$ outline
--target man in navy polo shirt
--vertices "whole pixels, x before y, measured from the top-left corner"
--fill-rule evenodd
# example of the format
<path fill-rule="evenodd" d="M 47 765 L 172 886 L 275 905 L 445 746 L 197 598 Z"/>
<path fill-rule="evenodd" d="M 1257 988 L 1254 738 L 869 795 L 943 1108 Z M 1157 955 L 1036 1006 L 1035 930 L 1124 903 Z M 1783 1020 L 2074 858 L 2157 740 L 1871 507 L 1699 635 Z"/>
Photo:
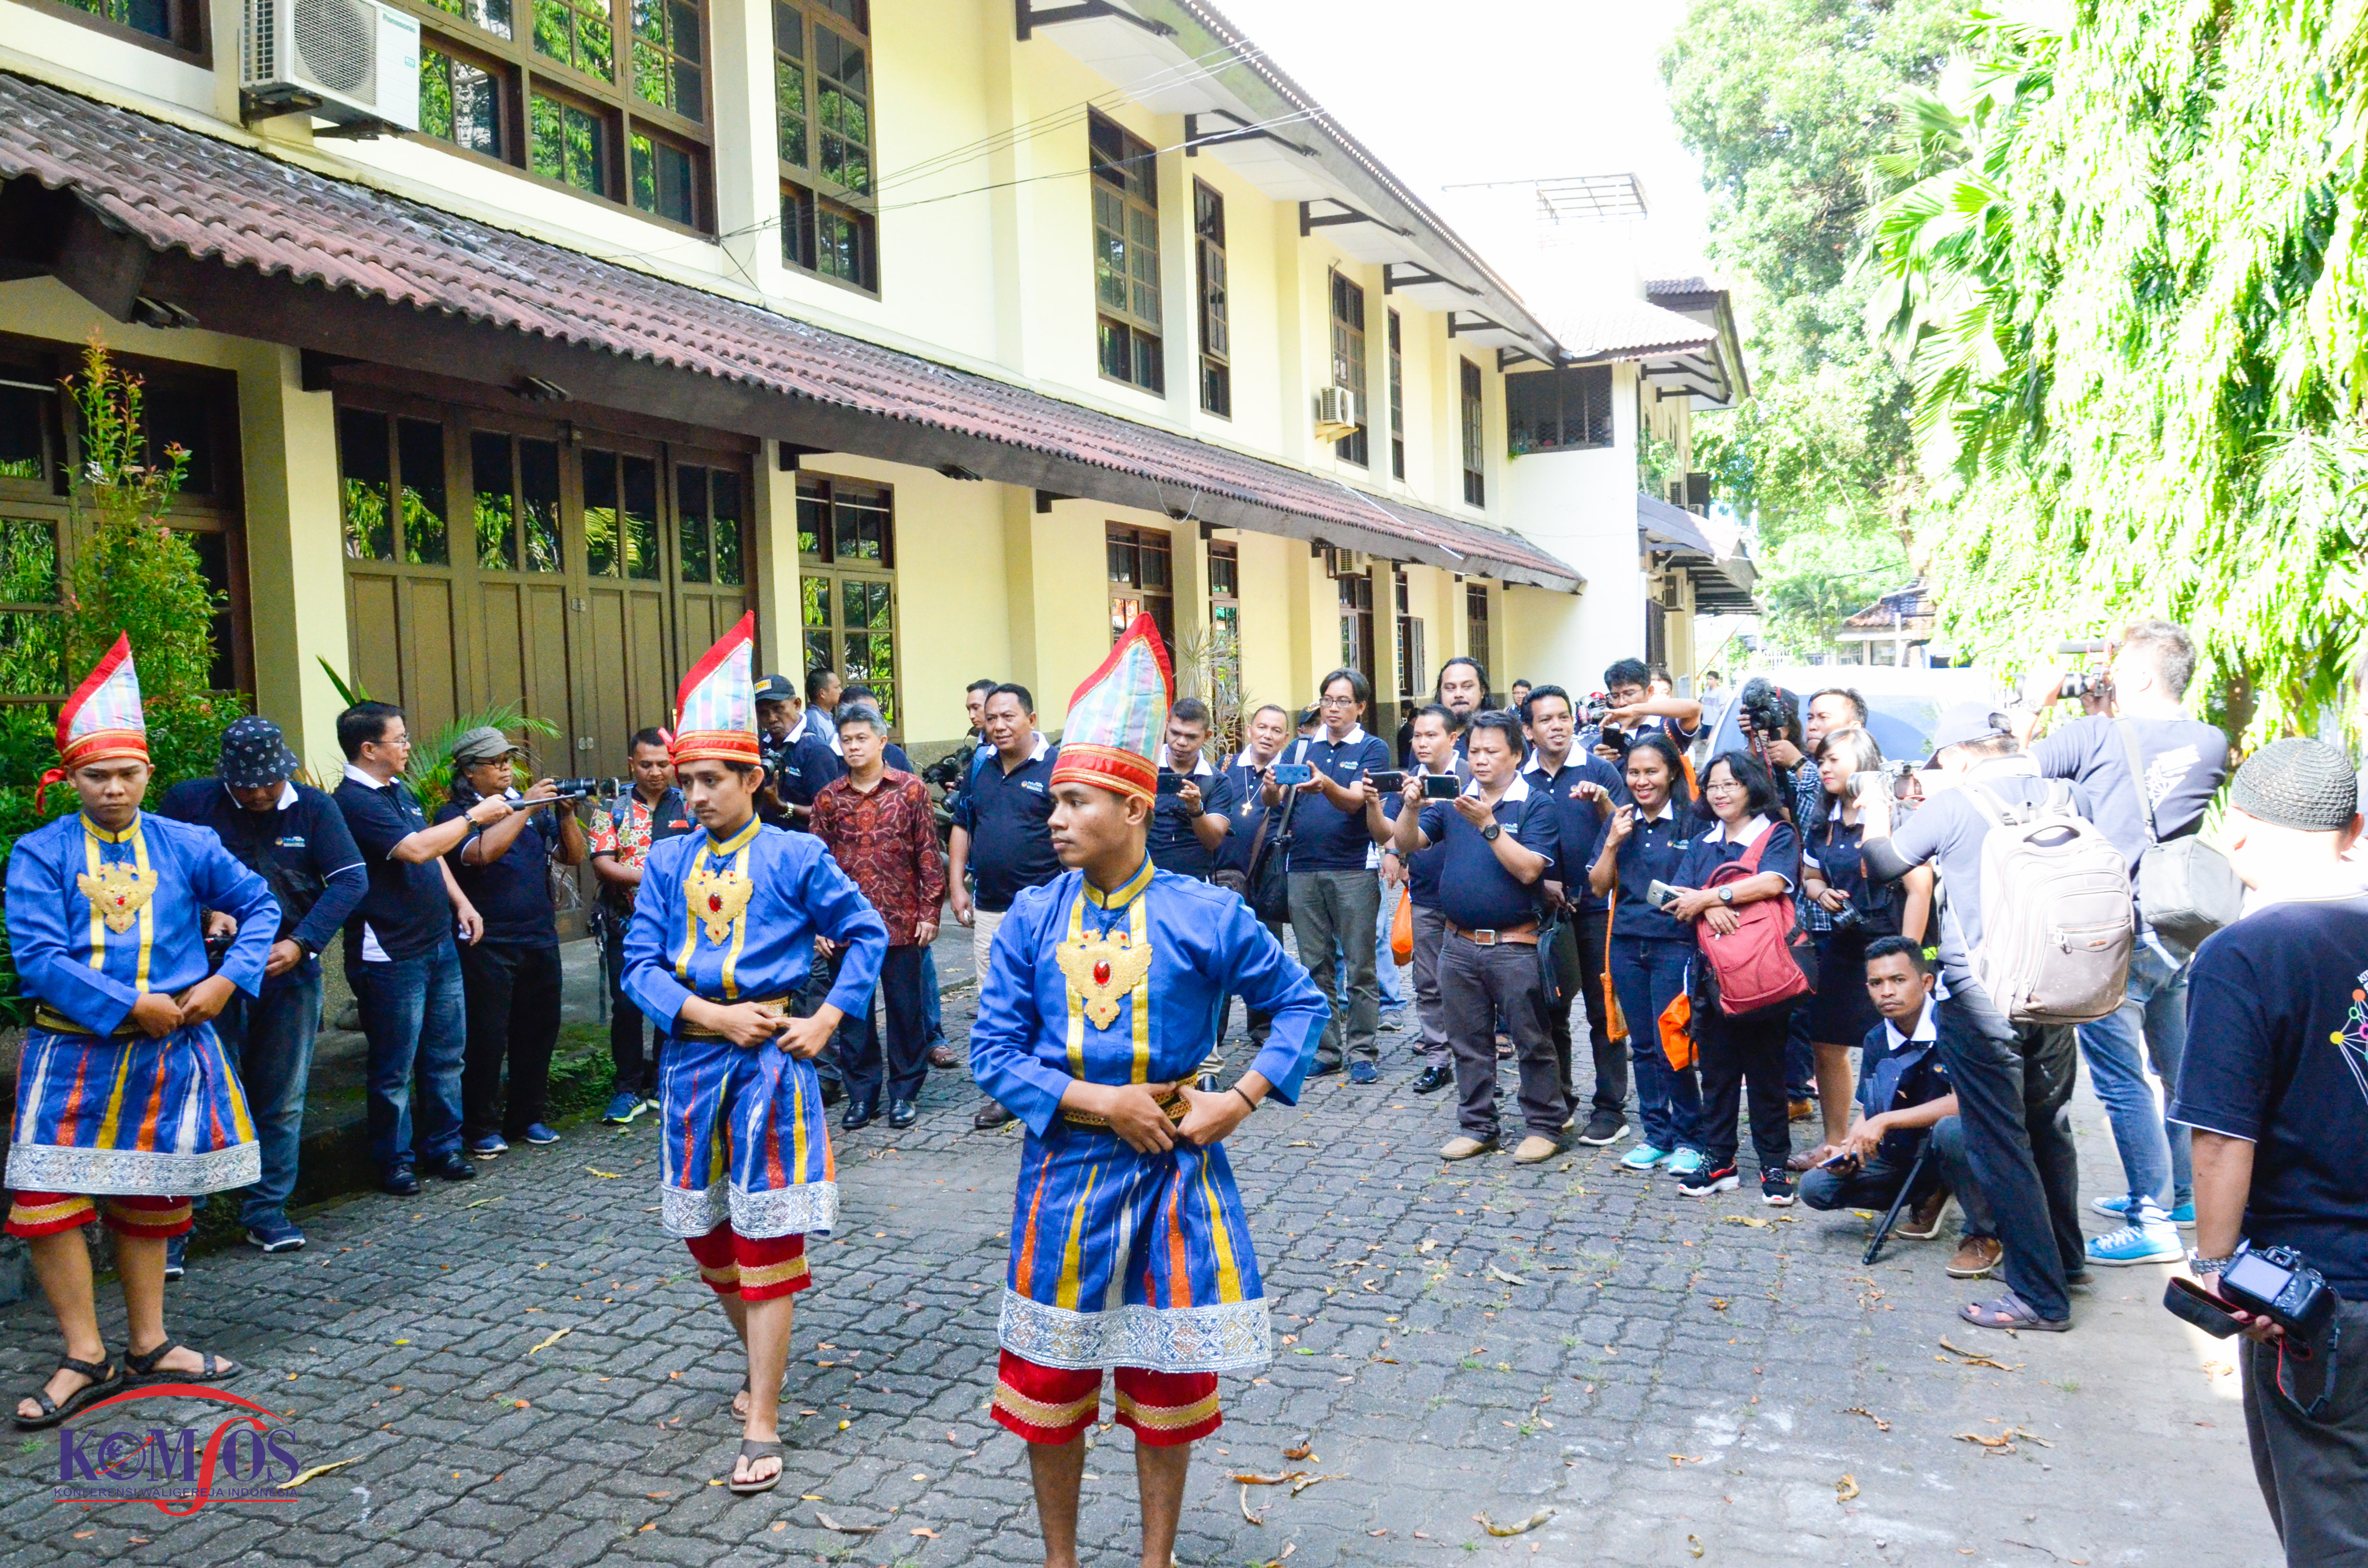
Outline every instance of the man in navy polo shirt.
<path fill-rule="evenodd" d="M 1580 981 L 1577 992 L 1548 1015 L 1562 1084 L 1576 1120 L 1573 1015 L 1577 1007 L 1590 1041 L 1594 1074 L 1590 1116 L 1577 1136 L 1584 1144 L 1609 1145 L 1625 1135 L 1629 1077 L 1626 1047 L 1611 1036 L 1603 987 L 1608 967 L 1610 903 L 1588 889 L 1587 873 L 1600 847 L 1611 809 L 1630 802 L 1623 778 L 1607 762 L 1575 747 L 1576 712 L 1566 690 L 1549 684 L 1531 690 L 1525 713 L 1531 749 L 1522 778 L 1554 811 L 1559 859 L 1549 875 L 1549 895 L 1565 902 L 1565 940 L 1575 943 Z"/>
<path fill-rule="evenodd" d="M 1617 661 L 1605 670 L 1605 689 L 1612 707 L 1604 722 L 1620 728 L 1632 736 L 1643 729 L 1658 728 L 1667 733 L 1681 750 L 1692 745 L 1701 734 L 1702 708 L 1698 700 L 1653 690 L 1651 671 L 1642 660 L 1631 658 Z M 1599 733 L 1589 749 L 1599 756 L 1604 755 Z"/>
<path fill-rule="evenodd" d="M 1323 991 L 1331 1011 L 1312 1072 L 1316 1076 L 1342 1071 L 1345 1056 L 1354 1059 L 1348 1076 L 1353 1085 L 1378 1083 L 1378 990 L 1373 937 L 1380 905 L 1380 883 L 1367 863 L 1369 849 L 1389 840 L 1390 828 L 1368 774 L 1391 769 L 1389 747 L 1362 729 L 1360 722 L 1372 692 L 1364 675 L 1344 667 L 1326 676 L 1320 688 L 1318 733 L 1292 746 L 1284 760 L 1312 765 L 1315 777 L 1299 787 L 1289 871 L 1290 909 L 1299 958 Z M 1264 786 L 1269 809 L 1282 803 L 1279 786 Z M 1340 994 L 1342 967 L 1347 978 L 1345 1003 Z"/>
<path fill-rule="evenodd" d="M 215 1021 L 216 1031 L 246 1094 L 261 1150 L 261 1177 L 245 1197 L 240 1213 L 248 1242 L 267 1253 L 300 1249 L 305 1239 L 284 1211 L 295 1184 L 307 1082 L 321 1009 L 322 975 L 317 958 L 369 890 L 369 876 L 341 812 L 327 793 L 292 780 L 301 765 L 272 722 L 253 716 L 233 722 L 222 737 L 218 777 L 188 780 L 165 793 L 157 814 L 212 829 L 234 857 L 268 881 L 280 910 L 280 926 L 268 960 L 262 989 L 254 998 L 236 991 Z M 186 1236 L 176 1236 L 168 1244 L 167 1277 L 176 1277 Z"/>
<path fill-rule="evenodd" d="M 601 1119 L 608 1125 L 627 1125 L 643 1112 L 659 1110 L 659 1065 L 666 1043 L 663 1031 L 655 1029 L 623 990 L 622 944 L 652 845 L 693 830 L 688 806 L 677 787 L 670 744 L 664 731 L 647 727 L 631 737 L 628 760 L 633 789 L 596 812 L 589 847 L 602 902 L 604 958 L 609 989 L 612 1097 Z M 782 704 L 761 696 L 769 684 L 778 692 L 787 688 L 779 676 L 757 683 L 760 756 L 768 742 L 764 713 L 768 705 L 780 713 Z"/>
<path fill-rule="evenodd" d="M 847 771 L 840 751 L 833 715 L 844 690 L 839 676 L 825 666 L 809 670 L 804 678 L 805 709 L 781 744 L 786 745 L 775 784 L 775 791 L 796 830 L 804 831 L 815 793 Z"/>
<path fill-rule="evenodd" d="M 484 921 L 453 878 L 442 858 L 477 831 L 511 814 L 510 801 L 499 795 L 476 801 L 465 812 L 430 827 L 417 800 L 401 779 L 411 744 L 403 710 L 390 704 L 364 700 L 339 715 L 336 733 L 347 763 L 334 796 L 370 872 L 370 891 L 346 925 L 346 967 L 368 1041 L 368 1125 L 372 1158 L 380 1169 L 381 1190 L 403 1197 L 419 1192 L 419 1171 L 454 1181 L 474 1178 L 475 1166 L 461 1154 L 461 1080 L 465 1045 L 465 1008 L 454 926 L 472 945 L 484 936 Z M 416 1149 L 413 1108 L 415 1078 L 419 1098 Z"/>
<path fill-rule="evenodd" d="M 1445 846 L 1439 844 L 1413 855 L 1403 855 L 1394 842 L 1383 850 L 1383 880 L 1402 881 L 1413 907 L 1411 967 L 1418 1037 L 1413 1053 L 1425 1063 L 1410 1085 L 1416 1094 L 1432 1094 L 1454 1080 L 1438 982 L 1438 958 L 1445 937 L 1444 915 L 1439 906 L 1439 884 Z M 1408 770 L 1416 780 L 1434 777 L 1454 777 L 1460 784 L 1470 780 L 1469 767 L 1455 749 L 1463 726 L 1457 712 L 1436 702 L 1417 710 L 1409 719 L 1410 739 L 1415 766 Z M 1385 804 L 1393 821 L 1405 810 L 1404 798 L 1395 796 Z"/>
<path fill-rule="evenodd" d="M 1266 704 L 1250 714 L 1244 730 L 1245 744 L 1223 771 L 1232 794 L 1228 833 L 1215 853 L 1216 869 L 1240 881 L 1238 884 L 1247 901 L 1253 892 L 1250 875 L 1270 818 L 1263 789 L 1267 768 L 1280 759 L 1292 736 L 1292 714 L 1279 705 Z M 1247 1011 L 1246 1005 L 1246 1031 L 1254 1047 L 1262 1047 L 1269 1034 L 1269 1021 L 1263 1014 Z M 1266 927 L 1280 942 L 1287 927 L 1279 922 Z M 1220 1019 L 1219 1040 L 1222 1046 L 1224 1021 Z"/>
<path fill-rule="evenodd" d="M 1161 771 L 1178 779 L 1172 787 L 1162 778 L 1164 792 L 1157 797 L 1147 835 L 1149 856 L 1156 868 L 1208 881 L 1216 867 L 1216 854 L 1229 835 L 1234 801 L 1230 778 L 1207 759 L 1202 749 L 1211 726 L 1211 712 L 1205 701 L 1190 696 L 1178 699 L 1170 710 L 1166 726 L 1166 752 Z"/>
<path fill-rule="evenodd" d="M 1052 844 L 1050 778 L 1059 750 L 1037 731 L 1032 695 L 1022 686 L 1007 682 L 989 695 L 983 711 L 986 735 L 996 753 L 976 773 L 954 806 L 950 845 L 949 903 L 958 922 L 972 930 L 975 971 L 984 975 L 996 929 L 1020 890 L 1053 881 L 1064 870 Z M 1010 1113 L 991 1100 L 974 1115 L 974 1126 L 989 1130 L 1011 1119 Z"/>
<path fill-rule="evenodd" d="M 1404 856 L 1441 845 L 1439 893 L 1445 932 L 1438 962 L 1442 1015 L 1455 1067 L 1460 1133 L 1440 1150 L 1443 1158 L 1461 1161 L 1497 1146 L 1496 1018 L 1504 1017 L 1514 1041 L 1525 1136 L 1514 1158 L 1535 1164 L 1557 1153 L 1565 1108 L 1545 1012 L 1538 951 L 1537 886 L 1556 865 L 1554 808 L 1519 772 L 1524 744 L 1518 720 L 1507 712 L 1477 713 L 1463 733 L 1472 779 L 1453 802 L 1421 802 L 1421 781 L 1409 778 L 1395 830 L 1395 845 Z"/>

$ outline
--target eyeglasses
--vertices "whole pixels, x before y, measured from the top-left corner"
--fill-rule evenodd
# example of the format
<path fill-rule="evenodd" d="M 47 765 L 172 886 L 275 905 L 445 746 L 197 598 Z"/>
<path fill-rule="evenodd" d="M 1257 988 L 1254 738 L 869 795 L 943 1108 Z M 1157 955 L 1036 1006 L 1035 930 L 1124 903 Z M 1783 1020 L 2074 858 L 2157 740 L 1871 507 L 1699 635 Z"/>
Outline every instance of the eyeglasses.
<path fill-rule="evenodd" d="M 1320 705 L 1327 707 L 1347 707 L 1354 705 L 1356 700 L 1353 695 L 1330 695 L 1326 694 L 1320 699 Z"/>
<path fill-rule="evenodd" d="M 1747 787 L 1738 781 L 1729 780 L 1708 782 L 1703 786 L 1705 793 L 1740 791 L 1745 790 Z"/>

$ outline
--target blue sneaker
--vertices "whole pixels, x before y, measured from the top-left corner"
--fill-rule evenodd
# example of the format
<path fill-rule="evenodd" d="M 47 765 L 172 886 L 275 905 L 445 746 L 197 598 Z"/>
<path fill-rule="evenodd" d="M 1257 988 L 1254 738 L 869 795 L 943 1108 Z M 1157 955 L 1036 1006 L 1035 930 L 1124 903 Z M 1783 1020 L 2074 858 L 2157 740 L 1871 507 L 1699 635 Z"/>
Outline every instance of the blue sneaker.
<path fill-rule="evenodd" d="M 468 1140 L 465 1145 L 466 1153 L 472 1157 L 480 1159 L 492 1159 L 507 1151 L 509 1145 L 498 1133 L 488 1133 L 478 1137 Z"/>
<path fill-rule="evenodd" d="M 1681 1179 L 1690 1178 L 1699 1173 L 1702 1167 L 1703 1156 L 1700 1150 L 1679 1149 L 1670 1155 L 1667 1163 L 1667 1168 L 1669 1174 Z"/>
<path fill-rule="evenodd" d="M 524 1134 L 524 1142 L 533 1145 L 548 1145 L 560 1142 L 560 1134 L 547 1125 L 539 1122 L 529 1125 Z"/>
<path fill-rule="evenodd" d="M 1640 1173 L 1650 1172 L 1665 1164 L 1672 1157 L 1670 1152 L 1647 1143 L 1639 1142 L 1619 1160 L 1619 1168 L 1632 1172 Z"/>
<path fill-rule="evenodd" d="M 602 1124 L 620 1126 L 629 1124 L 646 1108 L 644 1102 L 635 1093 L 620 1092 L 612 1097 L 602 1116 Z"/>
<path fill-rule="evenodd" d="M 167 1280 L 178 1280 L 184 1277 L 186 1254 L 189 1234 L 186 1233 L 167 1238 L 164 1278 Z"/>
<path fill-rule="evenodd" d="M 266 1254 L 302 1250 L 306 1240 L 302 1232 L 283 1216 L 277 1216 L 248 1224 L 245 1238 L 247 1243 Z"/>
<path fill-rule="evenodd" d="M 2160 1263 L 2174 1264 L 2183 1261 L 2185 1255 L 2175 1226 L 2168 1224 L 2135 1224 L 2089 1239 L 2086 1249 L 2088 1261 L 2095 1265 L 2116 1267 Z"/>
<path fill-rule="evenodd" d="M 2090 1207 L 2097 1212 L 2118 1219 L 2125 1216 L 2128 1201 L 2126 1195 L 2094 1199 Z M 2193 1229 L 2196 1223 L 2194 1204 L 2192 1200 L 2177 1206 L 2169 1211 L 2169 1220 L 2180 1229 Z"/>
<path fill-rule="evenodd" d="M 1348 1081 L 1353 1085 L 1369 1085 L 1377 1083 L 1379 1078 L 1378 1067 L 1373 1062 L 1359 1061 L 1350 1064 L 1348 1073 Z"/>

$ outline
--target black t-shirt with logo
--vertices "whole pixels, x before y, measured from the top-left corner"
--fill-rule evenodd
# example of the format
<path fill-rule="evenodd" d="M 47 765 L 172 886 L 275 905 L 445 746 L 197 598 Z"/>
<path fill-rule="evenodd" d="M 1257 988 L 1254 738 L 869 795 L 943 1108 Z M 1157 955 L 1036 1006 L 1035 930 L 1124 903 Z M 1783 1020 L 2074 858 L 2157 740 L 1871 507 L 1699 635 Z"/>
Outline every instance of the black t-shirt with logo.
<path fill-rule="evenodd" d="M 2205 809 L 2226 776 L 2228 746 L 2225 734 L 2214 725 L 2189 719 L 2116 719 L 2094 714 L 2078 719 L 2031 745 L 2044 777 L 2070 778 L 2080 786 L 2089 804 L 2091 822 L 2123 852 L 2134 869 L 2146 846 L 2144 818 L 2130 779 L 2128 749 L 2120 728 L 2125 724 L 2136 738 L 2158 839 L 2171 839 L 2194 831 L 2201 824 Z"/>

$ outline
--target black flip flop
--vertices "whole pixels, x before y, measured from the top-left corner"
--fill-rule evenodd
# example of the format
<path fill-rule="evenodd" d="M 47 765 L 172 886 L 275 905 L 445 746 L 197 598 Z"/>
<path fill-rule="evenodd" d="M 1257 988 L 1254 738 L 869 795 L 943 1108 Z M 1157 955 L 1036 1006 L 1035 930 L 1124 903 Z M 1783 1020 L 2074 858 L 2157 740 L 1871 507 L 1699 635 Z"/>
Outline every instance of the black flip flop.
<path fill-rule="evenodd" d="M 777 1440 L 758 1440 L 743 1437 L 737 1459 L 753 1462 L 768 1457 L 781 1462 L 769 1477 L 745 1483 L 733 1478 L 727 1481 L 728 1489 L 734 1494 L 750 1495 L 771 1491 L 778 1485 L 786 1468 L 781 1443 Z"/>
<path fill-rule="evenodd" d="M 192 1370 L 161 1368 L 159 1363 L 175 1349 L 183 1347 L 176 1342 L 170 1342 L 146 1354 L 125 1352 L 126 1383 L 132 1386 L 169 1382 L 199 1382 L 216 1385 L 235 1380 L 245 1369 L 244 1366 L 226 1362 L 211 1352 L 202 1353 L 200 1369 Z"/>
<path fill-rule="evenodd" d="M 2026 1331 L 2050 1333 L 2066 1333 L 2073 1324 L 2069 1316 L 2059 1319 L 2044 1318 L 2012 1290 L 2009 1290 L 1991 1303 L 1969 1303 L 1957 1310 L 1960 1319 L 1975 1326 L 2011 1332 Z"/>
<path fill-rule="evenodd" d="M 47 1429 L 57 1426 L 89 1405 L 118 1391 L 124 1384 L 121 1373 L 111 1362 L 87 1362 L 65 1357 L 59 1364 L 58 1369 L 74 1371 L 90 1380 L 84 1387 L 68 1395 L 63 1403 L 51 1400 L 44 1385 L 23 1397 L 30 1398 L 41 1407 L 42 1415 L 29 1419 L 18 1414 L 14 1417 L 17 1429 L 28 1431 Z"/>

